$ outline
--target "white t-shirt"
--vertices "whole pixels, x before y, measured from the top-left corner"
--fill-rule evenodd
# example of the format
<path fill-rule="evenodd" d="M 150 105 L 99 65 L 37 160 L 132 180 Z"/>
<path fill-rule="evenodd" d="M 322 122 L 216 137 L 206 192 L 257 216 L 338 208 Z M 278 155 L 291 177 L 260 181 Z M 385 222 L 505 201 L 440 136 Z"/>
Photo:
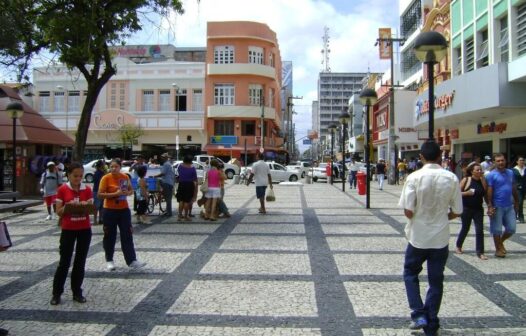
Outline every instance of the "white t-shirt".
<path fill-rule="evenodd" d="M 260 161 L 255 162 L 252 167 L 252 172 L 254 175 L 254 181 L 256 186 L 267 186 L 268 184 L 268 176 L 270 173 L 270 169 L 267 163 L 262 160 L 258 160 Z"/>
<path fill-rule="evenodd" d="M 423 168 L 414 172 L 407 177 L 398 205 L 402 208 L 413 211 L 413 219 L 407 219 L 407 223 L 405 228 L 406 238 L 414 247 L 423 249 L 436 248 L 442 248 L 448 245 L 450 235 L 448 213 L 450 208 L 453 213 L 457 214 L 461 214 L 463 210 L 462 199 L 459 182 L 455 174 L 449 171 L 445 170 L 438 164 L 426 164 Z"/>

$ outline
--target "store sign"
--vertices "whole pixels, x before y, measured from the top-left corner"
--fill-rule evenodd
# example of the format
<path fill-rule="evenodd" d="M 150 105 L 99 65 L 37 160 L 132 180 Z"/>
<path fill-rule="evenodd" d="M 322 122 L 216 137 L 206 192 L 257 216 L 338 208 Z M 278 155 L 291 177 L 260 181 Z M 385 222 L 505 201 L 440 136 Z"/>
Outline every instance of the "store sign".
<path fill-rule="evenodd" d="M 398 130 L 398 132 L 403 133 L 415 133 L 416 131 L 416 129 L 411 127 L 399 127 Z"/>
<path fill-rule="evenodd" d="M 111 51 L 114 55 L 122 57 L 149 57 L 158 58 L 162 56 L 161 46 L 157 45 L 153 45 L 151 46 L 124 46 L 113 48 Z"/>
<path fill-rule="evenodd" d="M 497 133 L 503 133 L 507 128 L 507 123 L 502 123 L 496 124 L 495 122 L 491 122 L 490 124 L 484 125 L 478 124 L 477 127 L 477 132 L 478 134 Z"/>
<path fill-rule="evenodd" d="M 387 110 L 376 115 L 376 128 L 377 130 L 381 130 L 387 128 Z"/>
<path fill-rule="evenodd" d="M 217 135 L 215 136 L 211 136 L 210 141 L 211 144 L 230 145 L 236 145 L 238 142 L 238 137 L 236 136 L 231 136 Z"/>
<path fill-rule="evenodd" d="M 379 44 L 378 42 L 379 50 L 379 58 L 382 59 L 390 59 L 391 57 L 392 43 L 389 43 L 389 39 L 391 39 L 391 28 L 379 28 Z"/>
<path fill-rule="evenodd" d="M 435 98 L 435 110 L 446 110 L 452 105 L 455 94 L 455 89 L 449 94 L 445 94 Z M 423 100 L 419 99 L 416 104 L 415 109 L 416 120 L 418 120 L 429 112 L 429 100 Z"/>
<path fill-rule="evenodd" d="M 136 118 L 130 114 L 120 111 L 105 111 L 101 113 L 95 114 L 92 118 L 92 122 L 93 128 L 100 130 L 117 130 L 126 124 L 131 124 L 135 125 L 136 121 Z"/>

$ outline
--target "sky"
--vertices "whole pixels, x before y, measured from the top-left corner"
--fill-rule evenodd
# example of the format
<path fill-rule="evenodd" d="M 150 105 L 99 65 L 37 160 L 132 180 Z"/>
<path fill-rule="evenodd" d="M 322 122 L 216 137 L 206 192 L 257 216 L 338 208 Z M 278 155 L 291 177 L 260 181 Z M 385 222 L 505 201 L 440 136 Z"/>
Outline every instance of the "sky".
<path fill-rule="evenodd" d="M 302 96 L 303 100 L 294 100 L 294 121 L 296 125 L 296 139 L 306 136 L 308 130 L 312 128 L 311 121 L 311 109 L 312 101 L 317 100 L 317 82 L 318 74 L 322 69 L 322 55 L 324 27 L 329 27 L 330 45 L 330 53 L 329 64 L 332 72 L 385 72 L 389 67 L 389 61 L 379 60 L 377 49 L 374 45 L 378 36 L 378 28 L 391 27 L 395 33 L 399 26 L 398 0 L 200 0 L 183 0 L 185 14 L 174 16 L 163 24 L 163 29 L 145 29 L 130 40 L 130 44 L 173 44 L 177 47 L 206 47 L 206 22 L 238 20 L 254 21 L 267 24 L 277 35 L 282 61 L 293 61 L 293 96 Z M 303 151 L 306 146 L 299 146 Z"/>

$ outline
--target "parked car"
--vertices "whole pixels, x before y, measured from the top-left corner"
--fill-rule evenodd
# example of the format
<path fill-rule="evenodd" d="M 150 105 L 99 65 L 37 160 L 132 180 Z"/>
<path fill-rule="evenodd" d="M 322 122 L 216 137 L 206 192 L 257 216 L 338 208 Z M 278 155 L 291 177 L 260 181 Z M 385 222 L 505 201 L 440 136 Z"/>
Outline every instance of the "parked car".
<path fill-rule="evenodd" d="M 327 176 L 326 171 L 328 163 L 319 163 L 318 167 L 314 167 L 314 168 L 309 170 L 307 174 L 312 177 L 312 181 L 316 182 L 319 180 L 327 180 Z M 333 168 L 334 166 L 334 171 L 333 176 L 338 177 L 340 177 L 340 171 L 341 169 L 338 164 L 334 163 Z"/>
<path fill-rule="evenodd" d="M 84 171 L 83 180 L 87 182 L 88 183 L 92 183 L 93 181 L 94 174 L 96 170 L 95 164 L 99 161 L 98 158 L 97 160 L 93 160 L 83 165 Z M 105 160 L 107 165 L 109 165 L 111 161 L 112 160 Z"/>
<path fill-rule="evenodd" d="M 192 164 L 196 169 L 198 181 L 199 184 L 202 184 L 204 179 L 205 173 L 205 169 L 206 167 L 202 164 L 194 160 Z M 173 164 L 173 168 L 175 172 L 175 173 L 177 177 L 177 169 L 179 166 L 183 161 L 175 161 Z"/>
<path fill-rule="evenodd" d="M 194 157 L 196 161 L 204 165 L 208 160 L 208 163 L 211 159 L 215 159 L 217 160 L 224 165 L 224 171 L 228 179 L 232 179 L 235 175 L 239 175 L 240 173 L 240 168 L 238 165 L 224 162 L 220 159 L 216 157 L 208 155 L 198 155 Z"/>
<path fill-rule="evenodd" d="M 287 170 L 288 170 L 299 173 L 299 174 L 303 179 L 305 177 L 311 167 L 311 165 L 310 163 L 305 161 L 300 161 L 302 162 L 298 162 L 295 164 L 288 165 L 286 166 Z"/>
<path fill-rule="evenodd" d="M 290 171 L 284 166 L 280 164 L 273 162 L 266 162 L 270 168 L 270 172 L 272 180 L 272 182 L 280 182 L 287 181 L 294 182 L 299 180 L 300 173 L 296 172 Z M 251 164 L 247 167 L 242 167 L 241 174 L 247 177 L 250 175 L 253 164 Z"/>

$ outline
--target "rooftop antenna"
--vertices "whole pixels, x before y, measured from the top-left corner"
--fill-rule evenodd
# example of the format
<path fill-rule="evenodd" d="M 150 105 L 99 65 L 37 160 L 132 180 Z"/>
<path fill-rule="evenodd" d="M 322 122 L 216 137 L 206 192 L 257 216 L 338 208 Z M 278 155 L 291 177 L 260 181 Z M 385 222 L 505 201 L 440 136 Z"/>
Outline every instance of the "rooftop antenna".
<path fill-rule="evenodd" d="M 329 56 L 330 52 L 329 45 L 330 40 L 329 35 L 329 28 L 326 26 L 324 26 L 324 34 L 322 37 L 323 45 L 323 49 L 321 50 L 322 56 L 322 60 L 321 64 L 325 65 L 324 66 L 324 70 L 323 68 L 322 72 L 331 72 L 331 70 L 329 64 Z"/>

